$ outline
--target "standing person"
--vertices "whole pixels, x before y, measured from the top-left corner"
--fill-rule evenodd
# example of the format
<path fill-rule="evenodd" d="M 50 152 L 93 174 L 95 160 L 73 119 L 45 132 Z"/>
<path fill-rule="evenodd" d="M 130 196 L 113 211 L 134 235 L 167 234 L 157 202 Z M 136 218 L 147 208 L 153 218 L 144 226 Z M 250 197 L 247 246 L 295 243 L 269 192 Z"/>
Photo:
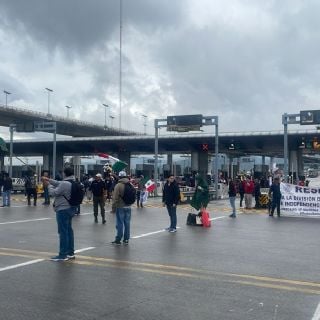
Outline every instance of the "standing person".
<path fill-rule="evenodd" d="M 232 209 L 232 214 L 229 215 L 229 217 L 236 218 L 236 209 L 235 205 L 236 195 L 237 193 L 235 184 L 233 180 L 231 179 L 229 179 L 229 189 L 228 191 L 230 204 Z"/>
<path fill-rule="evenodd" d="M 89 188 L 93 195 L 93 200 L 94 218 L 94 222 L 98 224 L 98 206 L 100 206 L 100 211 L 102 219 L 102 224 L 106 224 L 105 213 L 105 206 L 106 188 L 105 183 L 102 179 L 102 175 L 99 173 L 95 175 L 95 180 L 93 180 Z"/>
<path fill-rule="evenodd" d="M 44 192 L 44 202 L 41 204 L 46 205 L 50 205 L 50 197 L 49 193 L 48 186 L 45 186 L 44 184 L 43 188 Z M 49 173 L 48 171 L 44 171 L 42 175 L 44 177 L 49 178 Z"/>
<path fill-rule="evenodd" d="M 116 234 L 115 239 L 111 244 L 117 245 L 121 245 L 121 241 L 123 238 L 123 245 L 129 245 L 130 233 L 131 211 L 131 204 L 126 204 L 123 198 L 125 193 L 126 188 L 126 184 L 130 183 L 130 182 L 125 171 L 119 171 L 119 178 L 118 182 L 115 187 L 113 192 L 112 203 L 112 211 L 116 213 Z M 136 193 L 134 193 L 133 200 L 133 204 L 135 201 Z"/>
<path fill-rule="evenodd" d="M 176 210 L 178 204 L 180 199 L 180 190 L 178 185 L 175 180 L 174 175 L 170 174 L 163 188 L 163 194 L 162 198 L 163 206 L 166 206 L 170 219 L 170 225 L 166 230 L 170 232 L 176 232 L 177 219 Z"/>
<path fill-rule="evenodd" d="M 25 180 L 25 186 L 27 197 L 28 204 L 30 207 L 31 203 L 31 196 L 33 196 L 33 203 L 35 207 L 37 204 L 37 175 L 35 174 L 32 176 L 27 176 Z"/>
<path fill-rule="evenodd" d="M 250 176 L 247 176 L 246 179 L 244 186 L 244 190 L 245 206 L 246 209 L 251 209 L 252 207 L 252 202 L 254 190 L 254 185 L 253 181 L 252 181 Z"/>
<path fill-rule="evenodd" d="M 260 208 L 260 204 L 261 188 L 260 181 L 257 179 L 255 179 L 254 182 L 254 190 L 255 204 L 255 208 L 258 209 Z"/>
<path fill-rule="evenodd" d="M 109 204 L 111 202 L 113 186 L 113 177 L 110 175 L 108 175 L 105 179 L 105 183 L 107 195 L 107 200 Z"/>
<path fill-rule="evenodd" d="M 8 173 L 4 173 L 3 176 L 3 192 L 2 190 L 3 203 L 2 207 L 6 207 L 4 206 L 10 207 L 11 201 L 12 183 L 12 179 L 10 178 Z"/>
<path fill-rule="evenodd" d="M 202 176 L 198 175 L 197 175 L 195 179 L 196 179 L 196 189 L 191 201 L 191 206 L 197 210 L 201 209 L 206 208 L 209 202 L 209 188 L 207 182 Z"/>
<path fill-rule="evenodd" d="M 68 201 L 71 197 L 71 190 L 72 184 L 69 180 L 75 180 L 73 168 L 68 167 L 64 169 L 64 174 L 65 178 L 61 181 L 54 180 L 49 178 L 45 176 L 42 177 L 42 183 L 48 187 L 49 194 L 55 197 L 54 202 L 54 209 L 56 213 L 56 218 L 58 227 L 59 239 L 59 254 L 51 258 L 50 260 L 55 261 L 65 261 L 71 259 L 75 259 L 74 252 L 74 235 L 72 227 L 72 219 L 76 211 L 76 207 L 70 205 Z"/>
<path fill-rule="evenodd" d="M 241 179 L 240 178 L 238 190 L 239 191 L 240 199 L 240 207 L 242 207 L 242 205 L 244 197 L 244 187 L 245 181 L 244 181 Z"/>
<path fill-rule="evenodd" d="M 281 197 L 280 184 L 280 180 L 277 176 L 275 179 L 274 177 L 274 181 L 269 190 L 269 197 L 270 197 L 272 193 L 272 200 L 271 211 L 269 215 L 269 216 L 273 216 L 275 208 L 277 208 L 277 214 L 279 218 L 280 216 L 280 207 Z"/>

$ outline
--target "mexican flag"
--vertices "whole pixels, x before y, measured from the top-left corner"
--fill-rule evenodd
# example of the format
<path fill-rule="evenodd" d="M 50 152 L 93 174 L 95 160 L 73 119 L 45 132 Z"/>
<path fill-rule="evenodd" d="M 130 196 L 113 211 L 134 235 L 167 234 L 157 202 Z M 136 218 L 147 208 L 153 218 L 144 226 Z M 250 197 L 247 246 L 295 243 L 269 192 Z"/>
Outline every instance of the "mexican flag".
<path fill-rule="evenodd" d="M 146 191 L 151 192 L 154 190 L 155 190 L 156 186 L 155 182 L 150 179 L 145 183 Z"/>
<path fill-rule="evenodd" d="M 109 159 L 111 164 L 112 164 L 112 170 L 115 172 L 119 172 L 128 166 L 128 164 L 126 162 L 122 161 L 121 160 L 110 155 L 105 153 L 97 153 L 98 156 L 104 158 Z"/>

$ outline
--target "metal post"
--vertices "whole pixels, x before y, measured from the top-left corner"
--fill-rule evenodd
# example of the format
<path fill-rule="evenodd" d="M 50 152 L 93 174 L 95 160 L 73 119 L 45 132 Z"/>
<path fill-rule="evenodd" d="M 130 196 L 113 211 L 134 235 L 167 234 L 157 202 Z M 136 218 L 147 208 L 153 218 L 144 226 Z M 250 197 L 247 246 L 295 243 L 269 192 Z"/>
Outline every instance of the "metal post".
<path fill-rule="evenodd" d="M 283 116 L 282 120 L 284 127 L 284 181 L 287 182 L 288 182 L 288 115 L 286 112 Z"/>
<path fill-rule="evenodd" d="M 55 179 L 56 173 L 56 135 L 57 127 L 56 129 L 56 124 L 54 121 L 54 125 L 53 142 L 53 157 L 52 174 L 52 178 Z"/>
<path fill-rule="evenodd" d="M 53 90 L 49 88 L 44 88 L 47 90 L 48 94 L 48 115 L 50 115 L 50 93 L 54 91 Z"/>
<path fill-rule="evenodd" d="M 157 187 L 158 173 L 158 121 L 159 120 L 155 119 L 155 153 L 154 170 L 154 180 Z M 155 192 L 155 196 L 157 196 L 157 188 L 156 186 Z"/>
<path fill-rule="evenodd" d="M 122 125 L 122 0 L 120 0 L 120 25 L 119 46 L 120 47 L 119 54 L 119 128 L 121 131 Z"/>
<path fill-rule="evenodd" d="M 66 105 L 68 106 L 64 106 L 67 108 L 67 118 L 69 118 L 69 109 L 73 107 Z"/>
<path fill-rule="evenodd" d="M 10 93 L 12 92 L 9 92 L 5 90 L 3 91 L 5 94 L 5 105 L 7 109 L 7 99 L 8 95 L 12 94 Z"/>
<path fill-rule="evenodd" d="M 216 189 L 215 197 L 216 201 L 218 198 L 218 162 L 218 158 L 219 148 L 218 143 L 219 145 L 218 127 L 218 117 L 214 117 L 215 121 L 215 157 L 215 191 Z"/>
<path fill-rule="evenodd" d="M 9 128 L 10 132 L 10 147 L 9 164 L 9 177 L 12 178 L 12 165 L 13 149 L 13 134 L 15 126 L 15 124 L 10 124 Z"/>
<path fill-rule="evenodd" d="M 109 105 L 103 103 L 102 105 L 105 107 L 105 120 L 104 129 L 108 128 L 107 127 L 107 108 L 109 108 Z"/>
<path fill-rule="evenodd" d="M 147 121 L 147 115 L 143 114 L 140 115 L 144 118 L 144 124 L 143 122 L 144 130 L 144 135 L 146 135 L 146 131 Z"/>

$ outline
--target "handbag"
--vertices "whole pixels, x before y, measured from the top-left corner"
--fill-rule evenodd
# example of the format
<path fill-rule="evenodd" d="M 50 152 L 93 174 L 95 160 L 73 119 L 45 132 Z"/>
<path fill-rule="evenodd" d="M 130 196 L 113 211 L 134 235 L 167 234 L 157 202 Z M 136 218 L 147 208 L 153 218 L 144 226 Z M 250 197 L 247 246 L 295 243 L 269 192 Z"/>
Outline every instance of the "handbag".
<path fill-rule="evenodd" d="M 209 213 L 206 209 L 203 208 L 201 212 L 201 216 L 203 227 L 211 227 L 211 223 Z"/>

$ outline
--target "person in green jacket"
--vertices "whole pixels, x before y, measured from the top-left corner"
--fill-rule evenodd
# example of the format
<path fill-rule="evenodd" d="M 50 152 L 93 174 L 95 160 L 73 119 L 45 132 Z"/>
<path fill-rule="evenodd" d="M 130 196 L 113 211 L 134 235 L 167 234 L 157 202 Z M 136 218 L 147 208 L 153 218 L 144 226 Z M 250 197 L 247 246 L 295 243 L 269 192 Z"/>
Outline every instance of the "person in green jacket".
<path fill-rule="evenodd" d="M 208 185 L 206 181 L 202 176 L 198 175 L 196 177 L 196 189 L 191 201 L 191 206 L 197 210 L 201 209 L 202 208 L 206 208 L 209 202 L 209 189 Z"/>

